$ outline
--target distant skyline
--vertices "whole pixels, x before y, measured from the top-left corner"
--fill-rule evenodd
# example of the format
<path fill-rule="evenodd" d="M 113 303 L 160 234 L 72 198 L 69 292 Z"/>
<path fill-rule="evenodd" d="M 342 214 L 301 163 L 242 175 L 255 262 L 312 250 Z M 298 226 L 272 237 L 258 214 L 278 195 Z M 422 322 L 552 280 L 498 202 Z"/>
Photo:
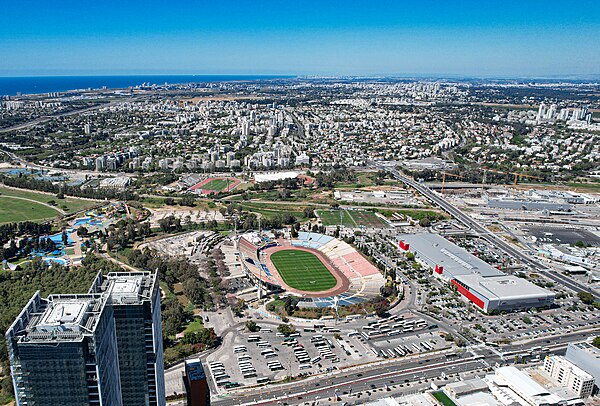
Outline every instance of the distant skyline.
<path fill-rule="evenodd" d="M 170 2 L 147 0 L 80 2 L 69 0 L 54 2 L 32 0 L 4 4 L 0 19 L 0 76 L 180 74 L 251 75 L 400 75 L 457 75 L 475 77 L 554 77 L 599 75 L 600 69 L 600 2 L 594 1 L 459 1 L 312 1 L 204 1 Z"/>

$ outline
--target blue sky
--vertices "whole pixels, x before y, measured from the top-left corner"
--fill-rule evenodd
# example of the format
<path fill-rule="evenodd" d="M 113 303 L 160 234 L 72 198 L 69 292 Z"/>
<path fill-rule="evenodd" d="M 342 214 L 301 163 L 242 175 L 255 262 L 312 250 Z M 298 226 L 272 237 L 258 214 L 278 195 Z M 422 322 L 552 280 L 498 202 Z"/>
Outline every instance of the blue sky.
<path fill-rule="evenodd" d="M 600 74 L 600 1 L 540 1 L 536 0 L 472 1 L 385 1 L 269 0 L 157 1 L 153 0 L 53 1 L 23 0 L 3 2 L 0 14 L 0 76 L 37 75 L 172 73 L 177 74 L 306 74 L 326 75 L 441 74 L 476 76 L 535 76 Z"/>

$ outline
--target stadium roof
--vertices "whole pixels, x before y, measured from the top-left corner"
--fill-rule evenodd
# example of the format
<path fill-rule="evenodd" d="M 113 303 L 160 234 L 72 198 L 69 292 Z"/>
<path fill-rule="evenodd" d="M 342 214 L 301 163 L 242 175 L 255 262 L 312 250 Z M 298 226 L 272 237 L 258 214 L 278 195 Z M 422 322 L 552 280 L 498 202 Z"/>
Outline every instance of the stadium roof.
<path fill-rule="evenodd" d="M 255 174 L 255 181 L 258 183 L 270 181 L 274 181 L 286 179 L 293 179 L 299 176 L 298 172 L 287 171 L 289 172 L 277 172 L 269 173 Z"/>

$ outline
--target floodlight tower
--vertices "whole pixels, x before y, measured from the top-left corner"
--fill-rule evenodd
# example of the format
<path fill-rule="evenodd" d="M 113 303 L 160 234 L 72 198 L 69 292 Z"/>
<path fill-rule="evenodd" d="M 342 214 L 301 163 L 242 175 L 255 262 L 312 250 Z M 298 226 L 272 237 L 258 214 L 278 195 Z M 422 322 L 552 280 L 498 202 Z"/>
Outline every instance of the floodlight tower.
<path fill-rule="evenodd" d="M 335 324 L 337 324 L 339 314 L 338 313 L 339 296 L 334 296 L 334 301 L 333 305 L 335 310 Z"/>

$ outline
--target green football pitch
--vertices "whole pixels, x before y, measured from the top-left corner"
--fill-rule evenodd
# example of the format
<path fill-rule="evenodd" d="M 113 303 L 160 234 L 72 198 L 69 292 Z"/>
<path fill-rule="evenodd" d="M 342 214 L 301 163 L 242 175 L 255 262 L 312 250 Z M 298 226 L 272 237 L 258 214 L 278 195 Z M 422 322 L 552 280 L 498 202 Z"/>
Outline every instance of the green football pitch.
<path fill-rule="evenodd" d="M 219 192 L 225 190 L 228 186 L 233 184 L 235 182 L 234 181 L 230 179 L 228 183 L 227 179 L 221 178 L 217 178 L 210 181 L 204 185 L 202 187 L 203 190 L 207 190 Z"/>
<path fill-rule="evenodd" d="M 335 278 L 317 256 L 309 252 L 298 250 L 289 249 L 275 252 L 270 257 L 277 270 L 286 284 L 291 287 L 302 291 L 317 292 L 327 290 L 333 288 L 337 283 Z"/>
<path fill-rule="evenodd" d="M 316 210 L 319 216 L 323 225 L 326 226 L 342 225 L 346 227 L 357 228 L 362 226 L 366 227 L 383 228 L 388 226 L 378 217 L 372 212 L 364 210 L 352 210 L 338 209 L 336 210 Z"/>

